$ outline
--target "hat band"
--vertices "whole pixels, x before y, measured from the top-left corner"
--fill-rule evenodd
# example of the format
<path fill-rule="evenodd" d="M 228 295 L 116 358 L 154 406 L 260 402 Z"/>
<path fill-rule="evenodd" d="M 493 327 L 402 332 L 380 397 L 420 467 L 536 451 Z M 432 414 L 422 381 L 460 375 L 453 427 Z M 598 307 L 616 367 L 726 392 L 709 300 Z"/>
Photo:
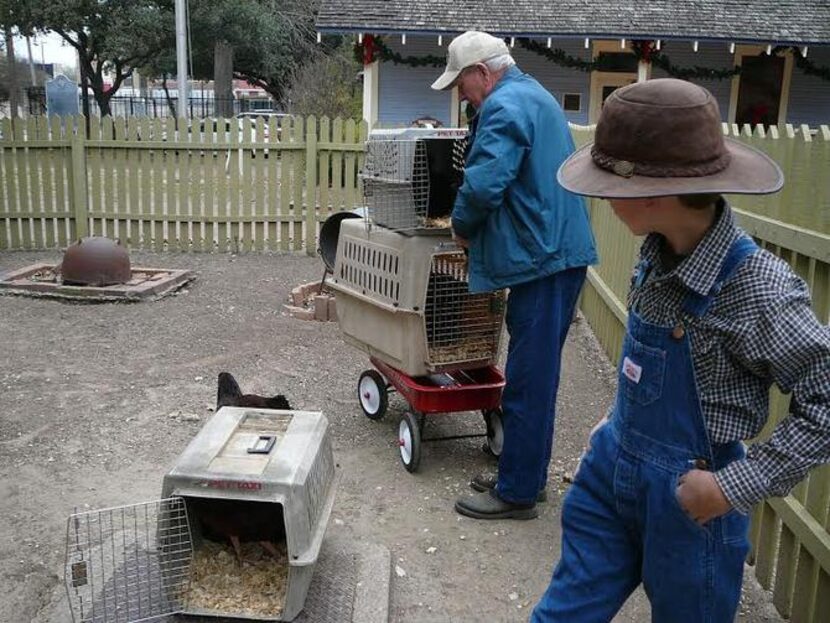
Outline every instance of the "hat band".
<path fill-rule="evenodd" d="M 668 178 L 673 177 L 701 177 L 715 174 L 721 172 L 730 164 L 731 155 L 727 150 L 715 159 L 700 163 L 677 165 L 672 165 L 634 162 L 616 158 L 601 151 L 594 145 L 591 150 L 592 161 L 599 167 L 622 177 L 631 177 L 635 175 L 650 177 Z"/>

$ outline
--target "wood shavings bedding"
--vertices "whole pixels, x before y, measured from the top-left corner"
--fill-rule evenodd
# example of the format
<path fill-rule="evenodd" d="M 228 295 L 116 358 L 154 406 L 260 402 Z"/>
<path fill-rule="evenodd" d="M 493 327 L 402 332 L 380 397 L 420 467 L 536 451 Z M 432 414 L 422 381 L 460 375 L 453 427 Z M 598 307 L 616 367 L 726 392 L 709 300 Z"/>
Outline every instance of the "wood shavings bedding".
<path fill-rule="evenodd" d="M 454 362 L 465 362 L 491 358 L 495 355 L 494 350 L 494 345 L 491 340 L 472 339 L 474 340 L 463 340 L 457 343 L 447 345 L 433 346 L 430 349 L 430 358 L 433 363 Z"/>
<path fill-rule="evenodd" d="M 424 227 L 430 228 L 449 229 L 451 226 L 451 216 L 436 218 L 424 218 Z"/>
<path fill-rule="evenodd" d="M 288 562 L 284 544 L 276 545 L 281 556 L 278 561 L 257 543 L 241 543 L 243 563 L 239 563 L 230 545 L 204 541 L 202 546 L 195 551 L 192 564 L 190 585 L 183 591 L 182 600 L 188 609 L 202 608 L 224 614 L 267 616 L 278 617 L 283 609 L 288 580 Z"/>

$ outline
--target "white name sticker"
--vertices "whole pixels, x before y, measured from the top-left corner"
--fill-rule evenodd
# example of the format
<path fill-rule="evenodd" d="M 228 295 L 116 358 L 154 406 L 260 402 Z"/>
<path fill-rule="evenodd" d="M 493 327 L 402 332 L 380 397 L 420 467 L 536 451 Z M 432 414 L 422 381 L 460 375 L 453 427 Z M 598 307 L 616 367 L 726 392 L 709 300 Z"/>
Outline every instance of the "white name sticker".
<path fill-rule="evenodd" d="M 638 365 L 626 356 L 623 362 L 623 373 L 628 379 L 635 383 L 639 383 L 642 373 L 642 367 Z"/>

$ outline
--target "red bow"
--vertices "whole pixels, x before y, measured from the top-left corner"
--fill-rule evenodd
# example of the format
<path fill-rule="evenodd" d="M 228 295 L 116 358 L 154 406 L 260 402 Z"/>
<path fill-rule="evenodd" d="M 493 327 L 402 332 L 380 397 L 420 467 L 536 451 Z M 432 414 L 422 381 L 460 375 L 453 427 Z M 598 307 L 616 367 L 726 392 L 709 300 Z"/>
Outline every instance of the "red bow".
<path fill-rule="evenodd" d="M 368 65 L 374 62 L 375 50 L 375 43 L 373 35 L 365 35 L 363 39 L 363 64 Z"/>

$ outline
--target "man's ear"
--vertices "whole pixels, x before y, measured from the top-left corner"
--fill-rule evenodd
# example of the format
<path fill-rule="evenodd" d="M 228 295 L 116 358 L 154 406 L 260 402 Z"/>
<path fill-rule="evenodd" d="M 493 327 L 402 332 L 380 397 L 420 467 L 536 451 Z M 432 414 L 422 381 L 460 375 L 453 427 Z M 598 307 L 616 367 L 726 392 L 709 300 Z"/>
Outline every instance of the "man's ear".
<path fill-rule="evenodd" d="M 496 80 L 494 78 L 495 74 L 486 64 L 482 63 L 478 63 L 477 66 L 482 75 L 484 79 L 485 84 L 492 88 L 495 84 Z"/>

